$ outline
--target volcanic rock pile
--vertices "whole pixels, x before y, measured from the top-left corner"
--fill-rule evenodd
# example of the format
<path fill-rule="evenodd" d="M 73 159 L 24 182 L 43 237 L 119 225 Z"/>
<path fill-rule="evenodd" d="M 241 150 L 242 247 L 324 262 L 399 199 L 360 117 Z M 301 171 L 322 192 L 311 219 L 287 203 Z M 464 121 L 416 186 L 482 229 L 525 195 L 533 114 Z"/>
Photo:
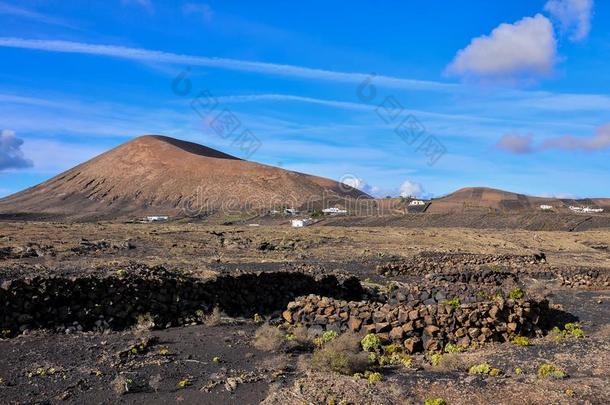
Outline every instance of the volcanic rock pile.
<path fill-rule="evenodd" d="M 546 258 L 543 253 L 532 255 L 497 255 L 462 253 L 428 252 L 422 252 L 411 257 L 378 265 L 376 268 L 376 272 L 381 275 L 389 276 L 404 275 L 425 275 L 437 273 L 449 273 L 460 272 L 466 270 L 474 270 L 491 269 L 496 271 L 521 269 L 531 267 L 535 268 L 540 266 L 546 264 Z"/>
<path fill-rule="evenodd" d="M 561 285 L 573 288 L 585 288 L 589 289 L 602 288 L 606 288 L 610 287 L 610 269 L 604 268 L 597 268 L 593 269 L 589 268 L 581 268 L 570 271 L 558 272 L 557 277 Z"/>
<path fill-rule="evenodd" d="M 409 353 L 420 351 L 441 350 L 446 344 L 451 343 L 466 347 L 475 342 L 481 343 L 494 341 L 503 342 L 516 335 L 529 336 L 542 334 L 541 317 L 548 308 L 548 302 L 524 299 L 514 300 L 499 300 L 458 305 L 443 304 L 414 306 L 407 304 L 392 305 L 366 301 L 348 301 L 310 295 L 298 299 L 288 304 L 287 308 L 282 314 L 283 319 L 290 324 L 301 324 L 307 326 L 314 333 L 320 333 L 325 330 L 375 333 L 382 338 L 403 345 Z"/>

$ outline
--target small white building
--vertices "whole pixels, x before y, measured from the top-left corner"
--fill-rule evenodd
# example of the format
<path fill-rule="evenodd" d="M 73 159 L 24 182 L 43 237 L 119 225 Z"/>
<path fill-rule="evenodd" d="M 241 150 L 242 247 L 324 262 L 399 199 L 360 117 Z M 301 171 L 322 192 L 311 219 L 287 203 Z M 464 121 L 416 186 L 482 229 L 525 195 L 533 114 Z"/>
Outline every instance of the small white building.
<path fill-rule="evenodd" d="M 329 215 L 343 215 L 347 214 L 347 210 L 338 208 L 336 207 L 330 207 L 332 208 L 327 208 L 322 210 L 323 213 Z"/>
<path fill-rule="evenodd" d="M 425 202 L 421 200 L 413 200 L 409 202 L 409 206 L 421 206 L 425 205 Z"/>
<path fill-rule="evenodd" d="M 305 227 L 313 223 L 313 221 L 311 218 L 307 218 L 305 219 L 295 219 L 291 220 L 291 226 L 294 227 Z"/>
<path fill-rule="evenodd" d="M 165 215 L 154 215 L 152 216 L 147 216 L 146 219 L 147 222 L 162 222 L 167 221 L 169 220 L 169 216 Z"/>
<path fill-rule="evenodd" d="M 579 213 L 600 213 L 604 211 L 604 209 L 602 208 L 596 208 L 577 206 L 569 206 L 569 209 L 574 212 Z"/>
<path fill-rule="evenodd" d="M 297 215 L 301 212 L 300 211 L 294 208 L 286 208 L 284 211 L 285 214 L 290 215 Z"/>
<path fill-rule="evenodd" d="M 542 204 L 541 206 L 540 204 L 540 209 L 544 211 L 549 211 L 553 210 L 553 206 L 544 204 Z"/>

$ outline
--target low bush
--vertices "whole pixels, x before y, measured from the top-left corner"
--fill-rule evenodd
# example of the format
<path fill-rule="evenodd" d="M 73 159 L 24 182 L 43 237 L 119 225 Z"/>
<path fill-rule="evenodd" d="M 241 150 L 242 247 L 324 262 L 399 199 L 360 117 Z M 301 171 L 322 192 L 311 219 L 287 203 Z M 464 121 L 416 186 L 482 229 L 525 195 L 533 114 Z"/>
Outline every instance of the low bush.
<path fill-rule="evenodd" d="M 360 342 L 364 351 L 366 351 L 370 352 L 375 351 L 381 347 L 381 341 L 379 337 L 377 335 L 373 334 L 367 334 Z"/>
<path fill-rule="evenodd" d="M 255 333 L 253 346 L 256 348 L 263 351 L 268 351 L 270 352 L 277 351 L 284 345 L 285 339 L 285 333 L 278 328 L 267 324 L 263 324 Z"/>
<path fill-rule="evenodd" d="M 324 344 L 313 352 L 311 363 L 312 368 L 321 371 L 332 371 L 347 375 L 351 375 L 364 372 L 370 365 L 368 354 L 360 350 L 360 338 L 355 334 L 347 332 Z"/>
<path fill-rule="evenodd" d="M 550 377 L 558 379 L 562 379 L 567 377 L 567 373 L 558 367 L 554 365 L 549 363 L 545 363 L 540 366 L 538 370 L 537 374 L 539 378 L 546 378 Z"/>

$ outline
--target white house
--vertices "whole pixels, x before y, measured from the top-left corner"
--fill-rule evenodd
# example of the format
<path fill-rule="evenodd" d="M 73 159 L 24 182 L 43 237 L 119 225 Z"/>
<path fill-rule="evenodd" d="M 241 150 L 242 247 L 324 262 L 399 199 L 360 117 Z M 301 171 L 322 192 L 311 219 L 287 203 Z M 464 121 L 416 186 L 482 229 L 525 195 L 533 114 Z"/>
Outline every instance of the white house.
<path fill-rule="evenodd" d="M 286 208 L 284 211 L 285 214 L 291 215 L 295 215 L 299 214 L 299 210 L 298 210 L 294 208 Z"/>
<path fill-rule="evenodd" d="M 153 216 L 148 216 L 146 217 L 146 221 L 151 222 L 161 222 L 169 220 L 169 216 L 165 215 L 155 215 Z"/>
<path fill-rule="evenodd" d="M 338 208 L 336 207 L 330 207 L 332 208 L 327 208 L 322 210 L 322 211 L 324 214 L 333 215 L 342 215 L 347 214 L 347 210 Z"/>
<path fill-rule="evenodd" d="M 409 202 L 409 206 L 421 206 L 425 205 L 425 202 L 421 200 L 413 200 Z"/>
<path fill-rule="evenodd" d="M 604 211 L 604 209 L 602 208 L 596 208 L 577 206 L 569 206 L 569 209 L 574 212 L 579 213 L 600 213 Z"/>
<path fill-rule="evenodd" d="M 540 204 L 540 209 L 544 211 L 548 211 L 553 210 L 553 206 L 544 204 L 542 204 L 541 206 Z"/>
<path fill-rule="evenodd" d="M 295 219 L 291 220 L 291 226 L 294 227 L 305 227 L 313 223 L 313 220 L 310 218 L 306 218 L 308 219 Z"/>

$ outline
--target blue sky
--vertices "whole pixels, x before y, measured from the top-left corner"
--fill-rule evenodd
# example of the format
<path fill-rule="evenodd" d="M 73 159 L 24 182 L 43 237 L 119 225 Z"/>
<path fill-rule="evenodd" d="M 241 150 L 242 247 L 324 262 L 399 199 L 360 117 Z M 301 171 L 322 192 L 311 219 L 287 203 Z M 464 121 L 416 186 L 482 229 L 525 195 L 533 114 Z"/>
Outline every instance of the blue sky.
<path fill-rule="evenodd" d="M 264 6 L 245 1 L 208 1 L 115 0 L 91 2 L 48 0 L 0 1 L 0 197 L 38 183 L 140 134 L 156 133 L 194 141 L 240 157 L 344 181 L 380 196 L 406 194 L 439 196 L 465 186 L 486 186 L 545 196 L 610 196 L 608 176 L 610 139 L 610 2 L 588 0 L 428 2 L 333 2 L 311 1 L 302 3 L 271 1 Z M 234 133 L 225 136 L 213 125 L 222 111 L 228 111 L 241 122 Z M 203 91 L 219 107 L 199 115 L 191 105 Z M 245 148 L 235 140 L 245 129 L 260 147 Z"/>

